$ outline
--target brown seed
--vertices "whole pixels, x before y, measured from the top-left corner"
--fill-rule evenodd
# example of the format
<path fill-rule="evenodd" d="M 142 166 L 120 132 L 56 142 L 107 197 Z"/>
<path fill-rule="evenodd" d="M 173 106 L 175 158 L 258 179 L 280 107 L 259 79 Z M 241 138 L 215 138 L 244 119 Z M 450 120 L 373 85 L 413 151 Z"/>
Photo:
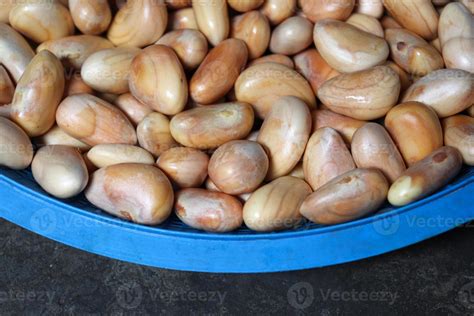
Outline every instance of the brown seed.
<path fill-rule="evenodd" d="M 438 116 L 442 118 L 457 114 L 470 107 L 474 102 L 474 77 L 471 73 L 458 69 L 440 69 L 429 74 L 415 82 L 405 93 L 402 100 L 403 102 L 414 101 L 422 102 L 434 109 Z"/>
<path fill-rule="evenodd" d="M 77 149 L 71 147 L 59 145 L 41 147 L 37 152 L 32 163 L 32 174 L 37 183 L 48 193 L 56 197 L 64 199 L 74 197 L 84 190 L 88 182 L 89 178 L 88 170 L 80 153 Z"/>
<path fill-rule="evenodd" d="M 251 11 L 244 14 L 237 16 L 232 19 L 230 36 L 244 41 L 247 45 L 249 55 L 249 59 L 254 59 L 263 55 L 267 49 L 270 41 L 271 32 L 270 25 L 267 18 L 260 11 Z"/>
<path fill-rule="evenodd" d="M 71 136 L 91 146 L 107 143 L 129 144 L 134 145 L 137 141 L 137 137 L 133 126 L 121 111 L 109 103 L 94 96 L 85 94 L 80 94 L 67 97 L 61 102 L 56 113 L 56 119 L 58 126 Z"/>
<path fill-rule="evenodd" d="M 174 147 L 162 153 L 158 159 L 157 162 L 158 167 L 165 172 L 168 177 L 181 188 L 187 188 L 198 187 L 202 185 L 208 174 L 208 169 L 209 157 L 203 152 L 197 149 L 182 147 Z"/>
<path fill-rule="evenodd" d="M 73 67 L 76 69 L 80 69 L 89 56 L 101 50 L 113 48 L 113 44 L 106 39 L 99 36 L 85 35 L 76 35 L 74 36 L 70 36 L 44 42 L 36 49 L 38 53 L 43 50 L 48 50 L 58 57 L 66 67 Z"/>
<path fill-rule="evenodd" d="M 355 0 L 339 0 L 335 1 L 317 0 L 299 0 L 298 2 L 303 12 L 312 22 L 316 22 L 323 19 L 333 19 L 345 21 L 350 15 L 354 8 L 355 4 Z"/>
<path fill-rule="evenodd" d="M 387 181 L 381 171 L 374 169 L 355 169 L 337 177 L 307 197 L 301 206 L 300 211 L 303 216 L 316 223 L 328 225 L 342 223 L 354 220 L 376 211 L 386 199 L 389 186 Z"/>
<path fill-rule="evenodd" d="M 266 177 L 269 165 L 269 160 L 262 146 L 255 142 L 244 140 L 231 141 L 219 147 L 213 154 L 210 160 L 209 167 L 209 176 L 213 183 L 223 192 L 234 195 L 246 193 L 250 193 L 257 189 Z"/>
<path fill-rule="evenodd" d="M 84 34 L 88 34 L 95 35 L 100 34 L 107 30 L 112 19 L 111 11 L 107 0 L 69 0 L 69 7 L 75 26 Z"/>
<path fill-rule="evenodd" d="M 365 121 L 357 120 L 350 117 L 339 114 L 326 109 L 316 110 L 312 111 L 313 132 L 321 128 L 325 127 L 329 127 L 337 131 L 343 138 L 347 144 L 351 143 L 353 135 L 355 131 L 366 123 Z"/>
<path fill-rule="evenodd" d="M 224 193 L 207 191 L 207 190 L 193 188 L 195 189 L 187 189 L 177 192 L 175 208 L 177 216 L 186 224 L 194 228 L 212 232 L 227 232 L 232 231 L 238 228 L 242 225 L 242 204 L 235 198 Z"/>
<path fill-rule="evenodd" d="M 132 94 L 128 93 L 127 94 L 123 94 L 118 97 L 114 102 L 117 107 L 125 113 L 128 118 L 134 125 L 138 125 L 147 115 L 153 112 L 152 108 L 137 100 Z"/>
<path fill-rule="evenodd" d="M 139 224 L 152 225 L 160 224 L 168 218 L 172 211 L 174 200 L 174 194 L 171 184 L 164 174 L 157 168 L 153 166 L 142 164 L 119 164 L 100 169 L 93 174 L 89 185 L 85 192 L 86 198 L 97 207 L 113 215 Z"/>
<path fill-rule="evenodd" d="M 158 40 L 156 44 L 166 45 L 173 49 L 179 58 L 184 68 L 189 69 L 194 69 L 198 67 L 207 55 L 208 51 L 208 44 L 207 40 L 203 34 L 197 30 L 187 29 L 177 30 L 167 33 Z"/>
<path fill-rule="evenodd" d="M 385 7 L 392 17 L 401 25 L 405 28 L 417 34 L 427 40 L 431 40 L 437 38 L 438 19 L 438 15 L 433 5 L 431 0 L 420 0 L 416 1 L 410 0 L 384 0 L 383 2 Z"/>
<path fill-rule="evenodd" d="M 30 164 L 33 158 L 33 147 L 27 134 L 16 124 L 6 118 L 0 117 L 0 165 L 5 166 L 12 169 L 19 170 L 27 168 Z"/>
<path fill-rule="evenodd" d="M 267 152 L 270 162 L 269 170 L 267 176 L 268 181 L 288 174 L 297 164 L 301 160 L 311 131 L 311 115 L 306 104 L 296 97 L 286 96 L 277 100 L 266 118 L 260 130 L 257 140 L 264 148 Z"/>
<path fill-rule="evenodd" d="M 178 58 L 173 49 L 163 45 L 152 45 L 142 50 L 133 60 L 131 64 L 129 83 L 130 91 L 135 98 L 159 112 L 168 115 L 175 115 L 183 110 L 188 100 L 188 86 L 184 70 Z"/>
<path fill-rule="evenodd" d="M 398 101 L 400 90 L 400 79 L 397 73 L 387 66 L 378 66 L 370 69 L 348 74 L 342 74 L 327 81 L 322 85 L 318 91 L 318 97 L 329 109 L 337 113 L 361 120 L 373 120 L 384 116 Z"/>
<path fill-rule="evenodd" d="M 389 44 L 393 60 L 406 71 L 415 75 L 422 76 L 427 74 L 444 66 L 444 62 L 439 52 L 422 38 L 415 34 L 407 30 L 401 29 L 387 29 L 385 33 L 385 37 Z"/>
<path fill-rule="evenodd" d="M 242 40 L 236 39 L 227 39 L 219 44 L 213 49 L 209 53 L 206 57 L 193 76 L 190 83 L 190 94 L 194 101 L 201 104 L 210 104 L 214 103 L 227 94 L 232 88 L 235 82 L 246 65 L 248 56 L 248 51 L 246 45 Z"/>
<path fill-rule="evenodd" d="M 243 216 L 245 224 L 251 229 L 257 231 L 272 231 L 292 228 L 301 222 L 302 218 L 298 210 L 303 201 L 311 192 L 310 186 L 304 181 L 294 177 L 286 176 L 277 179 L 263 186 L 255 191 L 245 203 L 243 211 Z"/>
<path fill-rule="evenodd" d="M 335 77 L 339 75 L 340 73 L 330 67 L 326 62 L 321 56 L 316 49 L 310 49 L 300 53 L 293 57 L 295 64 L 296 70 L 304 76 L 308 81 L 311 85 L 315 94 L 324 82 Z"/>
<path fill-rule="evenodd" d="M 280 64 L 271 63 L 263 63 L 254 65 L 248 68 L 240 75 L 235 84 L 235 91 L 238 101 L 245 102 L 252 104 L 257 115 L 261 118 L 265 118 L 267 114 L 271 109 L 276 100 L 283 96 L 294 96 L 299 98 L 305 102 L 311 108 L 316 108 L 316 100 L 312 90 L 308 82 L 298 73 L 292 69 Z"/>
<path fill-rule="evenodd" d="M 182 112 L 173 117 L 170 124 L 171 135 L 181 144 L 187 147 L 191 147 L 201 149 L 212 149 L 232 140 L 242 139 L 246 137 L 252 129 L 254 120 L 254 114 L 250 104 L 239 102 L 234 102 L 230 103 L 225 103 L 196 108 Z"/>
<path fill-rule="evenodd" d="M 303 166 L 305 179 L 311 186 L 313 190 L 316 190 L 339 175 L 356 168 L 354 161 L 341 136 L 333 129 L 327 127 L 316 130 L 309 140 L 306 148 L 303 160 Z"/>
<path fill-rule="evenodd" d="M 12 120 L 21 126 L 27 133 L 30 137 L 39 136 L 47 132 L 54 124 L 56 110 L 61 100 L 64 90 L 65 83 L 63 66 L 56 56 L 48 51 L 42 51 L 36 55 L 26 69 L 18 83 L 15 92 L 12 102 L 11 115 Z"/>
<path fill-rule="evenodd" d="M 385 126 L 395 142 L 408 166 L 410 166 L 424 158 L 443 145 L 443 135 L 441 125 L 438 118 L 433 110 L 422 103 L 416 102 L 407 102 L 396 106 L 388 113 L 385 119 Z"/>
<path fill-rule="evenodd" d="M 156 157 L 160 156 L 163 153 L 171 148 L 178 146 L 178 144 L 171 135 L 170 130 L 170 124 L 169 120 L 165 115 L 156 112 L 152 112 L 145 117 L 138 125 L 137 130 L 137 136 L 140 146 L 150 152 Z"/>
<path fill-rule="evenodd" d="M 404 161 L 398 149 L 388 133 L 383 126 L 375 123 L 368 123 L 357 130 L 353 137 L 351 149 L 354 160 L 358 168 L 373 168 L 382 171 L 385 177 L 392 183 L 399 178 L 406 168 Z"/>
<path fill-rule="evenodd" d="M 453 147 L 459 150 L 463 158 L 464 163 L 473 167 L 474 163 L 474 118 L 469 116 L 461 115 L 457 115 L 446 118 L 442 121 L 444 132 L 444 141 L 445 145 Z"/>
<path fill-rule="evenodd" d="M 438 149 L 422 160 L 413 165 L 405 171 L 397 181 L 392 184 L 388 193 L 388 200 L 393 205 L 400 206 L 405 205 L 418 200 L 431 194 L 451 181 L 459 172 L 462 166 L 462 157 L 458 150 L 452 147 L 446 146 Z"/>
<path fill-rule="evenodd" d="M 121 8 L 115 16 L 108 30 L 107 37 L 115 46 L 137 47 L 143 47 L 156 42 L 163 34 L 166 28 L 168 20 L 168 15 L 166 6 L 163 0 L 136 0 L 132 1 L 127 1 L 125 5 Z"/>
<path fill-rule="evenodd" d="M 314 30 L 314 41 L 318 50 L 321 55 L 331 67 L 340 72 L 349 73 L 367 69 L 385 62 L 389 54 L 389 48 L 387 42 L 383 39 L 379 37 L 361 30 L 350 24 L 336 20 L 326 19 L 316 23 Z"/>

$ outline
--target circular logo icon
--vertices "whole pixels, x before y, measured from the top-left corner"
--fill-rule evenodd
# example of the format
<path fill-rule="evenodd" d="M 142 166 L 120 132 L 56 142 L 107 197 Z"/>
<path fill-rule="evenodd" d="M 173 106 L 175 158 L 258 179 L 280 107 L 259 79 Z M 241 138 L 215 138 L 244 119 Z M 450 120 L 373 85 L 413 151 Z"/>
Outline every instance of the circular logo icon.
<path fill-rule="evenodd" d="M 306 282 L 300 282 L 291 286 L 288 291 L 287 296 L 288 301 L 291 306 L 297 309 L 304 309 L 312 305 L 314 298 L 314 291 L 313 287 L 310 283 Z"/>
<path fill-rule="evenodd" d="M 40 209 L 33 214 L 30 220 L 30 224 L 33 230 L 41 234 L 47 234 L 52 232 L 55 230 L 57 223 L 57 218 L 54 212 L 48 209 Z"/>
<path fill-rule="evenodd" d="M 399 215 L 396 215 L 392 216 L 385 216 L 379 219 L 374 220 L 373 225 L 374 229 L 377 233 L 381 235 L 386 236 L 392 235 L 398 232 L 400 225 L 400 219 Z"/>
<path fill-rule="evenodd" d="M 468 309 L 473 310 L 474 310 L 474 281 L 470 281 L 472 282 L 466 284 L 459 290 L 458 295 L 458 299 L 461 304 Z"/>
<path fill-rule="evenodd" d="M 142 289 L 140 285 L 136 283 L 131 283 L 129 284 L 124 284 L 119 287 L 116 292 L 116 296 L 117 302 L 122 308 L 129 310 L 137 308 L 141 304 L 143 297 L 143 293 Z"/>

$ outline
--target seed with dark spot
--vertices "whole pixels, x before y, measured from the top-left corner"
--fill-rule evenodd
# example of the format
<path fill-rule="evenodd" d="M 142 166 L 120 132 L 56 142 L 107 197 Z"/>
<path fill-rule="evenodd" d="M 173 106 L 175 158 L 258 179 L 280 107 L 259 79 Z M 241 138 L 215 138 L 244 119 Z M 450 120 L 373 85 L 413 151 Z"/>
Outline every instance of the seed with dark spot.
<path fill-rule="evenodd" d="M 404 42 L 398 42 L 397 45 L 396 44 L 398 50 L 402 50 L 406 48 L 407 44 Z"/>
<path fill-rule="evenodd" d="M 437 154 L 433 157 L 433 161 L 436 163 L 440 163 L 444 161 L 447 157 L 447 154 L 443 152 L 441 152 Z"/>

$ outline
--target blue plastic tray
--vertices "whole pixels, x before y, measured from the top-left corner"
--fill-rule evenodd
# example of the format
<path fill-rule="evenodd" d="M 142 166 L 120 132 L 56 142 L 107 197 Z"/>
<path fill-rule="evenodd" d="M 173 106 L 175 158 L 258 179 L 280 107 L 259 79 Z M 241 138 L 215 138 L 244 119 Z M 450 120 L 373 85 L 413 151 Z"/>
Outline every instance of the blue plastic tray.
<path fill-rule="evenodd" d="M 32 179 L 30 171 L 13 171 L 0 168 L 0 217 L 43 236 L 92 253 L 139 264 L 170 269 L 207 272 L 268 272 L 304 269 L 332 265 L 374 256 L 407 246 L 439 234 L 474 219 L 474 168 L 465 168 L 457 179 L 438 193 L 416 203 L 400 208 L 384 207 L 377 214 L 349 223 L 333 226 L 322 226 L 305 222 L 296 230 L 271 233 L 256 233 L 244 228 L 230 234 L 214 234 L 197 231 L 184 225 L 175 217 L 170 218 L 167 222 L 157 227 L 147 227 L 123 221 L 96 209 L 82 197 L 66 201 L 62 201 L 49 197 Z"/>

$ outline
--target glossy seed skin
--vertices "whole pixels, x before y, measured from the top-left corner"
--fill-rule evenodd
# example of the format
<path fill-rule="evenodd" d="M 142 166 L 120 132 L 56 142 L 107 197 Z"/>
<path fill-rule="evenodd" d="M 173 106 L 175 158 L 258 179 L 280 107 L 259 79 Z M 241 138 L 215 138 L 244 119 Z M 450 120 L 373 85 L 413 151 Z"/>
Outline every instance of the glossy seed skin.
<path fill-rule="evenodd" d="M 286 66 L 276 63 L 271 62 L 267 63 L 256 64 L 248 68 L 240 75 L 235 84 L 235 91 L 237 99 L 242 102 L 246 102 L 252 105 L 257 115 L 261 118 L 265 118 L 268 113 L 271 109 L 276 100 L 283 96 L 294 96 L 299 98 L 305 102 L 310 108 L 316 108 L 316 100 L 312 90 L 308 82 L 300 74 Z"/>
<path fill-rule="evenodd" d="M 31 0 L 29 1 L 23 1 L 19 3 L 10 11 L 9 18 L 10 25 L 18 31 L 35 42 L 40 43 L 74 34 L 74 24 L 69 10 L 63 5 L 56 1 Z"/>
<path fill-rule="evenodd" d="M 177 185 L 182 188 L 192 188 L 201 186 L 205 180 L 208 174 L 208 170 L 209 158 L 207 154 L 197 149 L 182 147 L 174 147 L 162 153 L 158 159 L 157 164 L 160 169 L 164 171 L 167 176 Z"/>
<path fill-rule="evenodd" d="M 337 113 L 348 116 L 360 120 L 373 120 L 384 116 L 398 101 L 401 86 L 398 74 L 389 67 L 385 66 L 378 66 L 370 69 L 348 74 L 342 74 L 327 81 L 318 89 L 318 96 L 322 102 L 331 110 Z"/>
<path fill-rule="evenodd" d="M 261 128 L 257 138 L 257 142 L 262 145 L 267 152 L 270 162 L 267 180 L 272 180 L 288 174 L 297 164 L 302 158 L 311 130 L 311 116 L 308 108 L 305 103 L 295 97 L 288 96 L 280 98 L 276 101 Z"/>
<path fill-rule="evenodd" d="M 452 147 L 447 146 L 439 148 L 424 159 L 418 162 L 406 170 L 401 176 L 390 188 L 388 195 L 388 199 L 391 204 L 397 206 L 402 206 L 411 203 L 429 195 L 450 182 L 459 172 L 462 166 L 462 157 L 458 150 Z"/>
<path fill-rule="evenodd" d="M 420 0 L 416 1 L 408 0 L 384 0 L 383 2 L 385 7 L 390 14 L 400 25 L 409 30 L 428 40 L 436 39 L 437 33 L 439 17 L 433 5 L 431 0 Z"/>
<path fill-rule="evenodd" d="M 418 161 L 423 159 L 432 152 L 443 145 L 443 135 L 440 122 L 434 111 L 424 104 L 417 102 L 407 102 L 396 106 L 388 113 L 385 119 L 385 126 L 395 142 L 408 166 L 412 165 Z"/>
<path fill-rule="evenodd" d="M 391 56 L 395 62 L 407 72 L 419 76 L 423 76 L 435 70 L 443 68 L 444 62 L 440 53 L 431 45 L 419 36 L 407 30 L 401 29 L 387 29 L 385 32 L 385 37 L 390 46 Z"/>
<path fill-rule="evenodd" d="M 33 158 L 33 146 L 27 134 L 16 124 L 6 118 L 0 117 L 0 165 L 16 170 L 21 170 L 27 168 L 30 164 Z"/>
<path fill-rule="evenodd" d="M 63 199 L 74 197 L 84 190 L 88 182 L 89 178 L 88 170 L 82 157 L 78 150 L 71 147 L 59 145 L 44 146 L 38 150 L 32 162 L 32 173 L 34 178 L 43 189 L 50 194 L 56 197 Z"/>
<path fill-rule="evenodd" d="M 308 47 L 312 42 L 312 38 L 313 24 L 305 18 L 299 16 L 295 16 L 289 18 L 275 28 L 272 34 L 269 48 L 271 52 L 278 54 L 293 55 L 302 51 Z"/>
<path fill-rule="evenodd" d="M 232 231 L 238 228 L 242 225 L 242 204 L 235 197 L 219 192 L 213 192 L 202 189 L 194 188 L 181 190 L 177 193 L 175 207 L 177 216 L 186 224 L 194 228 L 206 231 L 221 233 Z"/>
<path fill-rule="evenodd" d="M 107 0 L 69 0 L 68 3 L 72 18 L 76 27 L 84 34 L 97 35 L 102 33 L 107 30 L 111 22 L 112 18 L 110 7 Z"/>
<path fill-rule="evenodd" d="M 127 1 L 125 5 L 118 11 L 113 20 L 107 33 L 107 38 L 115 45 L 121 47 L 143 47 L 156 42 L 163 34 L 166 28 L 168 21 L 168 15 L 165 4 L 163 0 L 136 0 L 134 1 Z"/>
<path fill-rule="evenodd" d="M 171 148 L 176 147 L 179 145 L 174 139 L 170 131 L 170 119 L 161 113 L 153 112 L 145 117 L 137 126 L 137 136 L 139 145 L 150 152 L 156 157 L 160 156 L 163 153 Z"/>
<path fill-rule="evenodd" d="M 185 29 L 181 30 L 177 30 L 169 32 L 163 35 L 156 43 L 157 44 L 165 45 L 171 47 L 175 52 L 179 58 L 184 68 L 190 70 L 197 68 L 206 56 L 208 52 L 208 44 L 207 40 L 203 34 L 197 30 L 189 29 Z"/>
<path fill-rule="evenodd" d="M 193 8 L 196 21 L 200 31 L 206 36 L 208 40 L 213 46 L 217 45 L 228 37 L 230 28 L 230 24 L 226 0 L 215 0 L 213 1 L 193 1 Z"/>
<path fill-rule="evenodd" d="M 113 102 L 128 118 L 134 125 L 138 125 L 147 115 L 153 112 L 153 109 L 149 106 L 141 102 L 137 99 L 130 93 L 126 93 L 121 95 Z"/>
<path fill-rule="evenodd" d="M 443 119 L 442 123 L 444 132 L 444 142 L 446 146 L 450 146 L 458 149 L 461 154 L 463 158 L 463 162 L 467 165 L 472 166 L 474 165 L 474 118 L 464 115 L 458 115 Z"/>
<path fill-rule="evenodd" d="M 353 136 L 357 129 L 363 126 L 367 122 L 365 121 L 357 120 L 350 117 L 339 114 L 326 109 L 312 111 L 312 128 L 313 132 L 321 128 L 325 127 L 329 127 L 337 131 L 343 138 L 346 143 L 349 144 L 351 143 Z"/>
<path fill-rule="evenodd" d="M 387 181 L 380 170 L 370 169 L 355 169 L 337 177 L 307 197 L 301 206 L 300 211 L 302 215 L 311 221 L 319 224 L 332 225 L 347 222 L 364 216 L 376 211 L 386 199 L 389 186 Z"/>
<path fill-rule="evenodd" d="M 19 82 L 18 81 L 34 56 L 34 52 L 26 40 L 20 34 L 7 24 L 0 23 L 0 62 L 9 72 L 12 76 L 15 82 Z"/>
<path fill-rule="evenodd" d="M 153 109 L 166 115 L 175 115 L 183 110 L 188 100 L 188 86 L 184 70 L 178 57 L 172 48 L 162 45 L 153 45 L 144 49 L 136 55 L 131 64 L 130 75 L 128 82 L 131 94 L 139 100 Z"/>
<path fill-rule="evenodd" d="M 402 102 L 414 101 L 421 102 L 429 106 L 434 109 L 438 116 L 442 118 L 454 115 L 470 107 L 474 102 L 474 77 L 471 73 L 458 69 L 440 69 L 429 74 L 420 79 L 410 86 L 403 96 Z"/>
<path fill-rule="evenodd" d="M 121 111 L 107 102 L 94 96 L 86 94 L 80 94 L 67 97 L 61 102 L 56 113 L 56 119 L 58 126 L 71 136 L 91 146 L 104 143 L 121 144 L 128 144 L 133 145 L 138 141 L 134 127 Z"/>
<path fill-rule="evenodd" d="M 10 117 L 25 130 L 29 136 L 33 137 L 45 134 L 54 124 L 56 111 L 63 95 L 65 85 L 64 70 L 62 65 L 55 55 L 48 51 L 42 51 L 35 56 L 25 70 L 16 87 L 12 102 Z"/>
<path fill-rule="evenodd" d="M 170 125 L 170 130 L 173 137 L 176 141 L 185 146 L 200 149 L 210 149 L 215 148 L 229 141 L 244 138 L 249 134 L 253 124 L 254 118 L 254 114 L 250 105 L 242 102 L 236 102 L 200 107 L 182 112 L 172 118 Z"/>
<path fill-rule="evenodd" d="M 249 59 L 255 59 L 263 55 L 268 47 L 271 36 L 271 32 L 270 25 L 267 18 L 259 11 L 251 11 L 241 15 L 237 16 L 232 19 L 230 37 L 242 40 L 246 43 L 249 54 Z"/>
<path fill-rule="evenodd" d="M 119 144 L 100 144 L 93 147 L 88 151 L 87 156 L 90 162 L 94 164 L 97 168 L 101 168 L 122 163 L 139 163 L 151 165 L 154 164 L 155 160 L 153 156 L 143 148 L 131 145 Z"/>
<path fill-rule="evenodd" d="M 351 149 L 352 155 L 358 168 L 374 168 L 382 171 L 384 175 L 390 183 L 393 183 L 406 169 L 405 163 L 402 156 L 389 134 L 384 127 L 376 123 L 367 123 L 356 131 L 352 140 Z"/>
<path fill-rule="evenodd" d="M 83 63 L 81 71 L 81 75 L 85 83 L 97 91 L 104 93 L 121 94 L 129 92 L 129 84 L 128 84 L 132 61 L 136 55 L 140 53 L 139 48 L 127 47 L 118 47 L 98 51 L 90 55 Z"/>
<path fill-rule="evenodd" d="M 277 179 L 261 187 L 253 193 L 244 205 L 243 214 L 243 218 L 246 226 L 253 230 L 263 232 L 270 231 L 274 231 L 292 228 L 301 222 L 302 218 L 298 210 L 306 197 L 311 193 L 311 188 L 305 181 L 291 176 L 286 176 Z"/>
<path fill-rule="evenodd" d="M 35 49 L 39 52 L 43 50 L 48 50 L 58 57 L 66 67 L 73 67 L 76 69 L 80 69 L 89 56 L 101 50 L 113 48 L 113 44 L 106 39 L 98 36 L 86 35 L 76 35 L 74 36 L 70 36 L 44 42 Z"/>
<path fill-rule="evenodd" d="M 123 164 L 114 165 L 97 170 L 91 177 L 90 183 L 85 192 L 85 196 L 92 204 L 108 213 L 126 220 L 145 225 L 156 225 L 161 223 L 167 219 L 172 211 L 174 200 L 174 193 L 170 182 L 164 174 L 157 168 L 153 166 L 142 164 L 127 163 Z M 141 188 L 137 191 L 135 188 Z"/>
<path fill-rule="evenodd" d="M 385 62 L 389 54 L 389 48 L 387 42 L 383 39 L 379 37 L 361 30 L 350 24 L 336 20 L 326 19 L 316 23 L 313 36 L 316 47 L 321 55 L 331 67 L 340 72 L 349 73 L 368 69 Z"/>
<path fill-rule="evenodd" d="M 235 82 L 246 65 L 248 57 L 248 50 L 244 41 L 237 39 L 228 39 L 223 41 L 210 51 L 192 77 L 190 84 L 190 93 L 193 100 L 200 104 L 211 104 L 216 102 L 231 90 Z"/>
<path fill-rule="evenodd" d="M 313 48 L 310 48 L 294 56 L 293 58 L 295 65 L 296 70 L 303 75 L 310 84 L 315 94 L 317 93 L 322 84 L 328 80 L 333 78 L 339 75 L 340 73 L 331 68 L 327 63 L 321 56 L 317 50 Z"/>
<path fill-rule="evenodd" d="M 307 145 L 303 159 L 304 178 L 311 186 L 314 191 L 318 189 L 336 177 L 349 171 L 356 168 L 354 161 L 341 136 L 333 129 L 328 127 L 324 127 L 316 131 L 310 138 Z"/>
<path fill-rule="evenodd" d="M 266 177 L 269 165 L 269 161 L 265 151 L 261 145 L 253 141 L 243 140 L 235 140 L 227 143 L 219 147 L 213 154 L 209 163 L 209 176 L 213 183 L 223 192 L 234 195 L 253 192 L 257 189 Z"/>
<path fill-rule="evenodd" d="M 354 0 L 340 0 L 336 1 L 314 0 L 298 0 L 298 3 L 301 8 L 303 12 L 312 22 L 316 22 L 323 19 L 333 19 L 345 21 L 350 15 L 354 8 L 356 1 Z"/>

